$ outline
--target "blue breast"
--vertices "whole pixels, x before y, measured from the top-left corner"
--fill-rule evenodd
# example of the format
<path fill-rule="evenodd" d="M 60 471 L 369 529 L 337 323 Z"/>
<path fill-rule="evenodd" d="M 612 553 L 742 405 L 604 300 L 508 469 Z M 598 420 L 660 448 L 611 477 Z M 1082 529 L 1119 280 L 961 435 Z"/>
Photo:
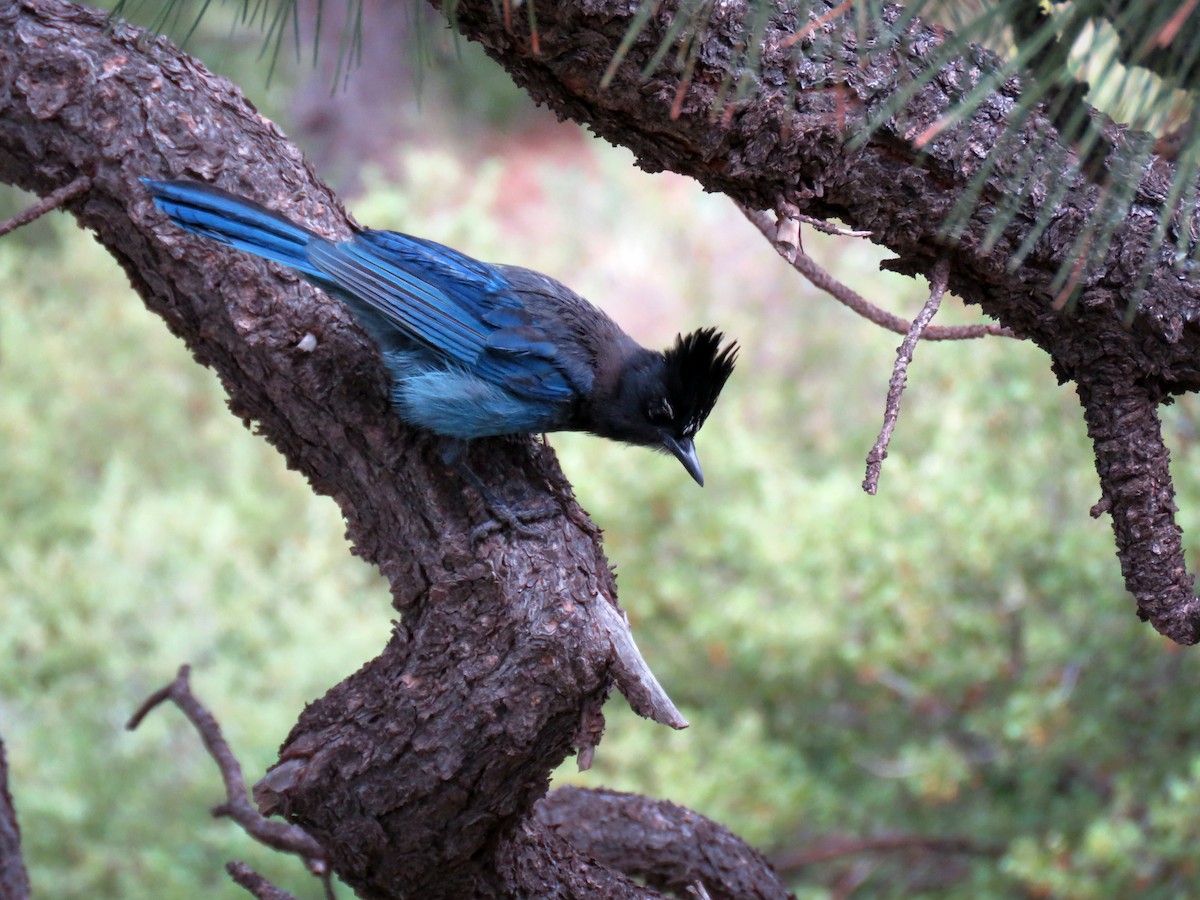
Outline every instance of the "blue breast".
<path fill-rule="evenodd" d="M 392 400 L 401 416 L 408 422 L 438 434 L 466 440 L 489 436 L 554 431 L 568 425 L 572 405 L 561 401 L 538 400 L 511 392 L 462 368 L 431 364 L 425 352 L 390 351 L 383 356 L 394 378 Z"/>

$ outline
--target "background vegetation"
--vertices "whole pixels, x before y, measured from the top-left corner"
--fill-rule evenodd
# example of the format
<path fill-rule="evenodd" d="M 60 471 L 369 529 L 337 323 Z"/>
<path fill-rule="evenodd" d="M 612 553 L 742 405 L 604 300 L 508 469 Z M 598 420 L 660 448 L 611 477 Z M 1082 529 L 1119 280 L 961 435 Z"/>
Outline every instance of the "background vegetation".
<path fill-rule="evenodd" d="M 859 489 L 898 338 L 859 320 L 800 282 L 729 204 L 679 179 L 635 172 L 626 154 L 551 127 L 515 102 L 475 56 L 447 83 L 430 64 L 421 94 L 396 102 L 419 128 L 389 156 L 338 176 L 363 186 L 349 201 L 360 221 L 432 236 L 485 259 L 521 263 L 557 276 L 611 311 L 647 344 L 665 344 L 678 331 L 715 322 L 743 342 L 742 363 L 699 441 L 709 486 L 699 491 L 672 460 L 570 434 L 550 438 L 583 503 L 602 527 L 643 652 L 693 727 L 677 734 L 635 718 L 617 698 L 593 770 L 580 776 L 569 763 L 558 778 L 666 797 L 714 817 L 765 849 L 788 855 L 839 838 L 911 835 L 965 839 L 967 853 L 852 857 L 794 870 L 796 892 L 815 898 L 856 883 L 862 896 L 1179 896 L 1200 885 L 1192 854 L 1200 833 L 1200 709 L 1193 700 L 1199 663 L 1137 622 L 1123 589 L 1108 522 L 1087 517 L 1098 488 L 1074 393 L 1056 385 L 1036 348 L 1005 340 L 920 346 L 878 498 Z M 113 260 L 66 218 L 54 216 L 0 242 L 0 530 L 0 719 L 35 890 L 59 898 L 245 896 L 223 875 L 224 860 L 243 857 L 282 885 L 310 897 L 317 891 L 293 861 L 274 858 L 206 810 L 221 797 L 219 777 L 181 716 L 161 710 L 132 735 L 122 725 L 139 702 L 187 660 L 252 780 L 268 766 L 302 705 L 355 669 L 385 643 L 392 613 L 383 583 L 347 550 L 338 513 L 227 412 L 219 386 L 139 303 Z M 877 272 L 880 252 L 867 243 L 805 235 L 806 245 L 842 278 L 902 314 L 917 310 L 926 286 Z M 250 51 L 239 60 L 219 24 L 206 23 L 192 49 L 225 54 L 239 83 L 288 131 L 291 91 L 279 77 L 268 91 Z M 1194 400 L 1168 412 L 1183 510 L 1200 509 Z M 511 110 L 479 139 L 479 108 Z M 0 193 L 0 216 L 20 208 L 29 198 Z M 454 62 L 456 50 L 435 42 L 429 55 Z M 943 321 L 974 318 L 951 305 Z M 464 114 L 442 100 L 469 97 Z"/>

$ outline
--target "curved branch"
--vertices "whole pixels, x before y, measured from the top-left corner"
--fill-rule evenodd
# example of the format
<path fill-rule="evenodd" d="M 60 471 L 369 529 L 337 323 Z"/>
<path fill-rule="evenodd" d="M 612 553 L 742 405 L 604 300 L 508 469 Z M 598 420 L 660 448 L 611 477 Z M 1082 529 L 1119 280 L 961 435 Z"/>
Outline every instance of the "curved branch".
<path fill-rule="evenodd" d="M 524 822 L 514 836 L 502 846 L 497 854 L 504 880 L 498 896 L 518 898 L 546 898 L 550 900 L 575 900 L 582 897 L 591 900 L 661 900 L 663 894 L 642 885 L 584 851 L 578 849 L 551 828 L 531 817 Z"/>
<path fill-rule="evenodd" d="M 791 896 L 764 856 L 722 826 L 694 812 L 667 801 L 656 801 L 640 796 L 608 790 L 590 790 L 574 787 L 561 787 L 550 794 L 535 807 L 536 820 L 564 838 L 584 854 L 657 887 L 681 895 L 694 885 L 701 884 L 710 897 L 734 900 L 780 900 Z"/>
<path fill-rule="evenodd" d="M 1175 521 L 1174 490 L 1169 470 L 1169 453 L 1163 441 L 1157 401 L 1143 387 L 1129 384 L 1118 371 L 1107 378 L 1081 380 L 1076 386 L 1094 448 L 1102 496 L 1092 515 L 1111 512 L 1118 556 L 1127 585 L 1137 601 L 1139 617 L 1150 622 L 1160 633 L 1183 645 L 1195 644 L 1200 638 L 1200 603 L 1195 594 L 1194 578 L 1187 570 L 1182 542 L 1182 531 Z"/>
<path fill-rule="evenodd" d="M 796 209 L 799 214 L 843 221 L 897 254 L 885 267 L 911 276 L 927 272 L 948 250 L 943 223 L 980 177 L 979 199 L 954 242 L 950 291 L 1048 352 L 1059 376 L 1115 393 L 1142 384 L 1154 399 L 1200 389 L 1200 283 L 1178 274 L 1174 258 L 1192 253 L 1187 243 L 1200 226 L 1200 206 L 1162 240 L 1153 214 L 1171 195 L 1175 164 L 1159 157 L 1138 172 L 1130 213 L 1112 232 L 1105 259 L 1093 260 L 1078 249 L 1096 243 L 1095 214 L 1106 198 L 1041 109 L 1013 117 L 1020 104 L 1021 80 L 1009 77 L 966 121 L 946 114 L 1000 64 L 979 47 L 939 69 L 924 87 L 905 99 L 899 93 L 920 80 L 943 44 L 945 32 L 913 18 L 897 36 L 889 33 L 901 15 L 899 6 L 882 4 L 883 25 L 859 42 L 854 4 L 823 0 L 801 4 L 778 0 L 764 23 L 747 0 L 703 6 L 707 18 L 685 27 L 687 56 L 658 50 L 692 8 L 671 0 L 656 5 L 643 22 L 646 6 L 617 0 L 531 1 L 536 8 L 537 47 L 524 20 L 506 28 L 500 7 L 489 0 L 455 0 L 453 22 L 466 36 L 478 40 L 534 98 L 631 150 L 645 170 L 683 173 L 749 209 Z M 1191 619 L 1188 574 L 1138 579 L 1134 568 L 1179 541 L 1169 517 L 1156 514 L 1153 527 L 1123 527 L 1118 534 L 1127 583 L 1156 623 Z M 1018 150 L 1035 155 L 1019 208 L 1004 231 L 992 235 L 992 210 L 1011 200 L 1009 178 Z M 1148 434 L 1114 431 L 1108 434 L 1107 466 L 1135 471 L 1149 449 Z M 1105 136 L 1117 153 L 1136 136 L 1110 124 Z M 1078 302 L 1067 306 L 1055 273 L 1070 271 Z M 1031 223 L 1048 220 L 1037 208 L 1055 204 L 1051 225 L 1033 239 Z M 873 111 L 897 108 L 881 128 L 866 134 Z M 1122 368 L 1104 368 L 1103 359 L 1121 359 Z M 1166 459 L 1161 440 L 1151 456 Z M 745 88 L 748 70 L 756 73 L 752 89 Z M 1011 262 L 1027 248 L 1019 267 Z"/>

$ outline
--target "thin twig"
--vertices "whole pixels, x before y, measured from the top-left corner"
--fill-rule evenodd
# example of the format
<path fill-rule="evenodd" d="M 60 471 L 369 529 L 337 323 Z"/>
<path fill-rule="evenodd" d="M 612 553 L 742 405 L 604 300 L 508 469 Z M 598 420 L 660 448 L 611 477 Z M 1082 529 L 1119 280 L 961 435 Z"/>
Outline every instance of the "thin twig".
<path fill-rule="evenodd" d="M 839 226 L 819 217 L 803 214 L 797 214 L 798 220 L 823 233 L 835 236 L 856 237 L 868 237 L 873 234 L 870 230 L 855 230 Z"/>
<path fill-rule="evenodd" d="M 771 215 L 765 212 L 753 210 L 738 204 L 742 213 L 792 266 L 816 287 L 832 296 L 857 314 L 878 325 L 899 334 L 907 334 L 912 324 L 878 307 L 846 285 L 841 283 L 802 250 L 798 250 L 792 259 L 788 248 L 780 247 L 776 242 L 777 227 Z M 959 340 L 976 339 L 988 336 L 1015 337 L 1010 330 L 997 324 L 985 323 L 965 326 L 932 326 L 926 329 L 921 337 L 925 340 Z"/>
<path fill-rule="evenodd" d="M 226 864 L 226 870 L 234 882 L 242 887 L 259 900 L 297 900 L 292 894 L 279 888 L 244 862 L 238 861 L 231 861 Z"/>
<path fill-rule="evenodd" d="M 947 285 L 949 274 L 949 260 L 944 256 L 936 263 L 931 279 L 931 291 L 929 297 L 898 350 L 897 358 L 889 384 L 883 425 L 876 441 L 867 457 L 867 468 L 863 489 L 870 495 L 876 494 L 882 463 L 887 456 L 887 449 L 898 418 L 900 401 L 906 382 L 907 368 L 912 359 L 916 344 L 938 309 Z"/>
<path fill-rule="evenodd" d="M 792 873 L 802 868 L 852 855 L 916 851 L 952 855 L 969 855 L 989 857 L 998 857 L 1004 854 L 1005 848 L 998 845 L 979 844 L 966 838 L 911 835 L 896 835 L 887 837 L 852 839 L 831 839 L 806 849 L 772 857 L 771 863 L 778 872 Z"/>
<path fill-rule="evenodd" d="M 169 699 L 181 710 L 197 730 L 207 750 L 217 764 L 226 787 L 226 801 L 212 809 L 213 816 L 229 816 L 253 838 L 266 846 L 300 856 L 310 871 L 323 879 L 327 896 L 332 896 L 329 869 L 324 848 L 309 834 L 297 826 L 264 818 L 250 801 L 240 765 L 223 736 L 218 721 L 199 701 L 191 691 L 189 681 L 190 665 L 181 666 L 175 679 L 169 684 L 151 694 L 133 715 L 127 725 L 128 730 L 136 729 L 148 713 Z"/>
<path fill-rule="evenodd" d="M 87 190 L 92 185 L 89 176 L 81 175 L 66 185 L 57 189 L 39 200 L 27 209 L 0 223 L 0 237 L 32 222 Z"/>

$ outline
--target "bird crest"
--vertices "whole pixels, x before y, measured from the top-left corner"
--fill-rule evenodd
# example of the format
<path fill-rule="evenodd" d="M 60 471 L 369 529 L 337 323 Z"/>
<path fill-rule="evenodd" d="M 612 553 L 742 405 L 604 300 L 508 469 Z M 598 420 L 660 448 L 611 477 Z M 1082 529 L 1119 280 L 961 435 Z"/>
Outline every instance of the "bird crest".
<path fill-rule="evenodd" d="M 674 345 L 664 352 L 666 395 L 659 403 L 662 408 L 655 411 L 674 422 L 684 437 L 692 437 L 698 432 L 715 405 L 722 389 L 734 369 L 738 348 L 736 341 L 720 347 L 724 335 L 713 328 L 703 328 L 687 334 L 678 336 Z"/>

